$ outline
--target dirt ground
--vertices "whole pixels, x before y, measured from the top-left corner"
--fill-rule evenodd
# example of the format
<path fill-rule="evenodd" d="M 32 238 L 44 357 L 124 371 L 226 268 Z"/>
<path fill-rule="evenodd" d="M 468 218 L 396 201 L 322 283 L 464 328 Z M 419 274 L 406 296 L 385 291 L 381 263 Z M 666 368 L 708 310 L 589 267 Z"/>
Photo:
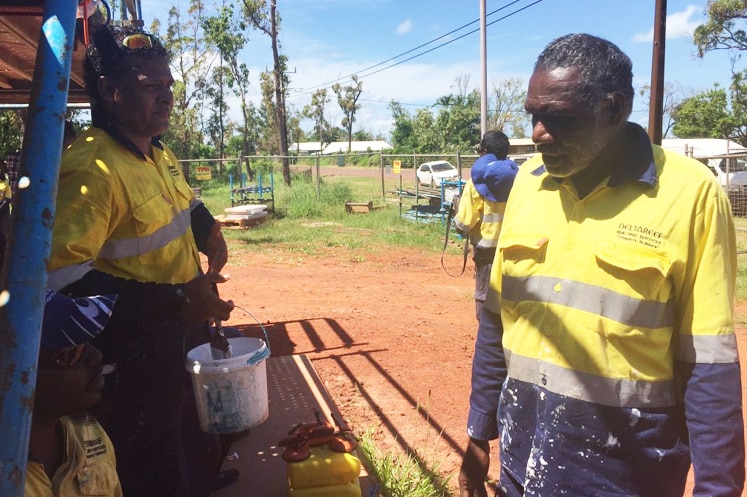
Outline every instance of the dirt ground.
<path fill-rule="evenodd" d="M 378 446 L 384 451 L 400 449 L 415 451 L 430 464 L 437 464 L 443 474 L 450 475 L 453 487 L 466 440 L 465 430 L 468 405 L 470 371 L 476 328 L 472 296 L 473 282 L 470 266 L 461 278 L 449 277 L 441 266 L 439 256 L 412 249 L 383 249 L 363 255 L 343 248 L 331 248 L 322 257 L 292 256 L 268 247 L 263 253 L 243 255 L 231 260 L 224 271 L 232 278 L 221 286 L 221 296 L 232 299 L 239 306 L 228 323 L 253 336 L 261 333 L 254 317 L 266 326 L 273 355 L 306 354 L 349 423 L 358 431 L 374 430 Z M 445 265 L 453 274 L 461 267 L 461 255 L 446 256 Z M 739 327 L 741 349 L 747 342 L 746 329 Z"/>

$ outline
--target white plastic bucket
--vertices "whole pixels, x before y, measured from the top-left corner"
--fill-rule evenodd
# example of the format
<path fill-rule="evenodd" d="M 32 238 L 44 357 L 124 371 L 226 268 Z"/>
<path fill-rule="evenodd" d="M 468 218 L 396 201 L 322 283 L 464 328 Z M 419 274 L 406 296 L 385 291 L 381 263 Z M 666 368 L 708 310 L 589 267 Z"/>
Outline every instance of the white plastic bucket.
<path fill-rule="evenodd" d="M 204 344 L 191 350 L 187 355 L 186 368 L 191 374 L 201 429 L 213 433 L 236 433 L 257 425 L 266 420 L 269 415 L 266 364 L 265 360 L 269 355 L 269 350 L 264 341 L 258 338 L 238 337 L 228 339 L 231 346 L 233 357 L 225 359 L 213 359 L 210 344 Z"/>

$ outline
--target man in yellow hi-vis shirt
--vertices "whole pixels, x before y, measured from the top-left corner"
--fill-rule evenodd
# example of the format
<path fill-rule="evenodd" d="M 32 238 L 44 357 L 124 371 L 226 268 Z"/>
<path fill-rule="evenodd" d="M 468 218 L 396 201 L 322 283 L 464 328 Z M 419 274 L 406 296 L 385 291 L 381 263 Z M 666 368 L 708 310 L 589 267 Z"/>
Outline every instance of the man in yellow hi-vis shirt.
<path fill-rule="evenodd" d="M 488 415 L 496 412 L 500 433 L 500 496 L 615 496 L 682 497 L 691 461 L 695 479 L 694 496 L 741 496 L 745 479 L 744 439 L 739 362 L 733 320 L 736 255 L 735 233 L 728 198 L 713 176 L 698 162 L 653 146 L 641 126 L 628 122 L 634 96 L 631 60 L 609 41 L 581 33 L 554 39 L 540 54 L 529 83 L 525 107 L 532 116 L 532 137 L 541 155 L 522 164 L 508 201 L 488 295 L 480 322 L 480 333 L 492 337 L 490 358 L 478 366 L 494 372 L 493 380 L 481 385 Z"/>
<path fill-rule="evenodd" d="M 118 304 L 105 330 L 93 342 L 114 369 L 106 385 L 102 407 L 96 414 L 118 450 L 117 467 L 125 496 L 207 497 L 213 488 L 220 463 L 219 436 L 200 432 L 193 397 L 184 366 L 187 351 L 208 339 L 208 319 L 228 319 L 234 304 L 219 299 L 212 286 L 225 280 L 219 273 L 227 258 L 226 244 L 216 222 L 185 181 L 175 155 L 159 138 L 167 130 L 173 103 L 171 75 L 167 51 L 156 37 L 133 28 L 105 27 L 93 34 L 85 62 L 86 85 L 92 101 L 92 124 L 62 155 L 48 282 L 51 289 L 72 296 L 99 294 L 119 294 Z M 208 255 L 207 275 L 201 268 L 199 251 Z"/>
<path fill-rule="evenodd" d="M 479 157 L 471 167 L 471 177 L 467 182 L 459 199 L 457 213 L 454 219 L 454 226 L 459 233 L 468 235 L 473 248 L 473 260 L 475 264 L 475 291 L 476 315 L 478 319 L 487 294 L 490 272 L 495 254 L 507 199 L 518 169 L 516 163 L 507 158 L 510 145 L 508 137 L 502 131 L 492 130 L 484 134 L 478 146 Z"/>

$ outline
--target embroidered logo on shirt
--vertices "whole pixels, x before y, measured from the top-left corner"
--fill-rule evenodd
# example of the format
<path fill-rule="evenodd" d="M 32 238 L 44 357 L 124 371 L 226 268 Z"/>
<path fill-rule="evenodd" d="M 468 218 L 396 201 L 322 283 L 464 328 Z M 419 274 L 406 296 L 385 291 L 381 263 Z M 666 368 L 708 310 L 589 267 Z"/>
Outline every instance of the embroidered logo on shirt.
<path fill-rule="evenodd" d="M 181 175 L 181 174 L 178 168 L 173 164 L 169 161 L 168 160 L 167 166 L 170 173 L 173 177 L 177 177 Z"/>

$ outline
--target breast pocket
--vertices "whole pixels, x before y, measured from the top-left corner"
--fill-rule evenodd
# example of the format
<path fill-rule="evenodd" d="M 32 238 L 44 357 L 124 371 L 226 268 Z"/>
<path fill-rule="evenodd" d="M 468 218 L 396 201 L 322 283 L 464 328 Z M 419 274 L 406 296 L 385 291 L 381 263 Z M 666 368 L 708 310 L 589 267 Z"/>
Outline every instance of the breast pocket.
<path fill-rule="evenodd" d="M 515 267 L 516 271 L 530 269 L 534 266 L 536 271 L 540 265 L 544 263 L 547 248 L 549 241 L 548 237 L 541 235 L 533 235 L 507 236 L 501 235 L 499 239 L 498 248 L 501 252 L 502 258 L 505 264 L 504 273 Z"/>
<path fill-rule="evenodd" d="M 605 273 L 599 288 L 597 297 L 588 304 L 594 306 L 591 313 L 586 316 L 588 322 L 582 317 L 585 326 L 609 337 L 641 337 L 645 335 L 648 340 L 662 340 L 662 344 L 668 340 L 668 335 L 654 336 L 644 330 L 663 329 L 672 326 L 674 313 L 671 277 L 672 266 L 671 259 L 664 252 L 637 247 L 616 245 L 612 243 L 599 242 L 593 247 L 598 268 Z"/>
<path fill-rule="evenodd" d="M 601 269 L 632 290 L 634 294 L 644 299 L 659 300 L 669 300 L 671 288 L 669 278 L 672 268 L 671 258 L 664 252 L 643 247 L 619 245 L 608 242 L 598 242 L 594 248 L 594 254 L 598 264 Z"/>
<path fill-rule="evenodd" d="M 163 195 L 157 194 L 146 201 L 138 207 L 133 210 L 133 215 L 136 233 L 139 238 L 143 237 L 147 237 L 169 222 L 173 215 L 172 205 Z"/>
<path fill-rule="evenodd" d="M 183 232 L 184 228 L 178 221 L 173 204 L 159 193 L 133 211 L 133 221 L 136 238 L 133 242 L 137 245 L 135 251 L 132 255 L 138 257 L 138 262 L 144 266 L 159 266 L 169 264 L 177 254 L 172 252 L 177 249 L 168 247 L 168 245 Z"/>
<path fill-rule="evenodd" d="M 501 265 L 501 287 L 502 309 L 518 318 L 522 316 L 526 317 L 534 306 L 534 298 L 529 296 L 538 295 L 541 279 L 536 277 L 543 274 L 547 249 L 550 242 L 548 237 L 539 235 L 529 235 L 500 237 L 498 249 L 501 254 L 496 259 Z"/>

